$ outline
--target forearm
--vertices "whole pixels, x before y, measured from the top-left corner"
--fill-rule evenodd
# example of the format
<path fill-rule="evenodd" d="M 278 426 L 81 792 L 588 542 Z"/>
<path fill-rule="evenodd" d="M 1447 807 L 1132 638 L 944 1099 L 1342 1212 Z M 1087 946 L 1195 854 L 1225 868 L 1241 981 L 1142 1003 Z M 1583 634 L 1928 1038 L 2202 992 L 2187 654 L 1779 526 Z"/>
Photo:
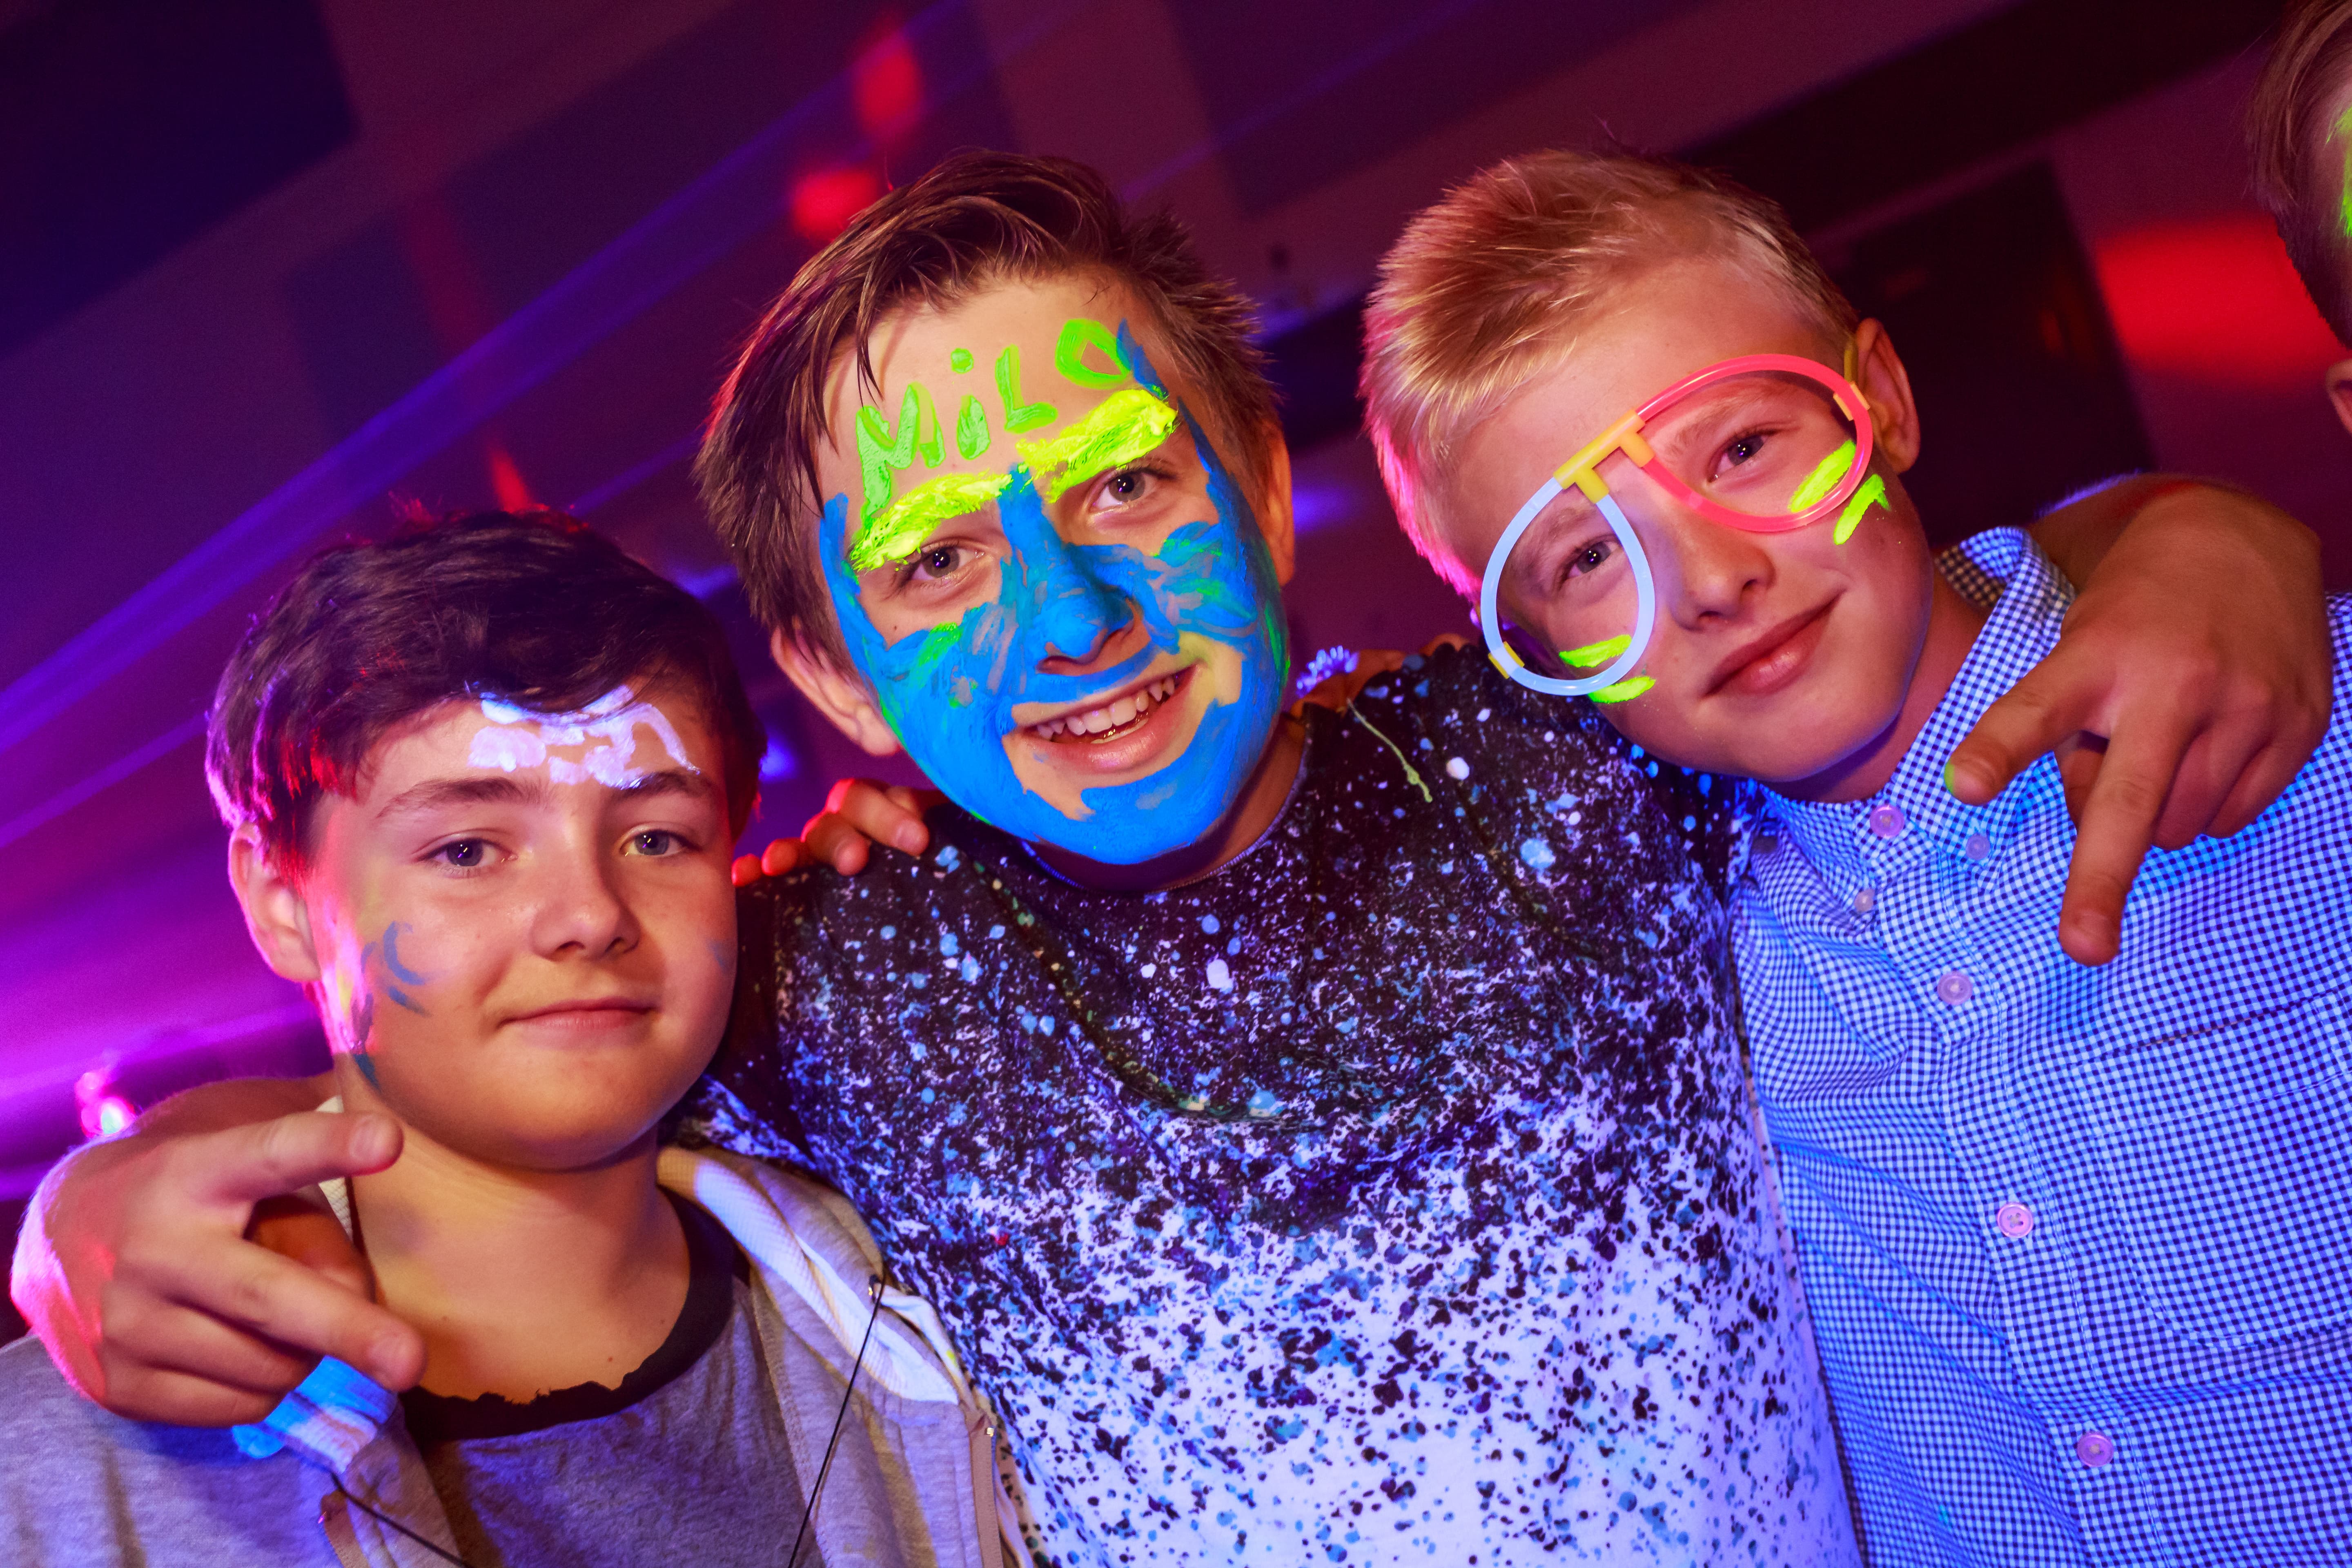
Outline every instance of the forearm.
<path fill-rule="evenodd" d="M 2316 580 L 2318 543 L 2314 531 L 2288 514 L 2245 492 L 2215 482 L 2159 474 L 2127 475 L 2053 510 L 2028 526 L 2036 543 L 2076 589 L 2086 587 L 2114 548 L 2127 539 L 2174 558 L 2202 556 L 2211 552 L 2237 565 L 2252 561 L 2277 567 L 2282 581 Z"/>

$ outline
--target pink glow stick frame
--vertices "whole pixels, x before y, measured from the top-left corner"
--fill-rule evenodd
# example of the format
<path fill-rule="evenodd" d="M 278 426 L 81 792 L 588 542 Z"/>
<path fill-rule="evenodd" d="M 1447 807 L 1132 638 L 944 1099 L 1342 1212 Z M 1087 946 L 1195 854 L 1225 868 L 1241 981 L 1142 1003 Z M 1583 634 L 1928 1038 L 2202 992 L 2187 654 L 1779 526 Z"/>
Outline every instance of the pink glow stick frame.
<path fill-rule="evenodd" d="M 1609 491 L 1597 474 L 1598 463 L 1619 449 L 1674 498 L 1715 522 L 1753 532 L 1776 533 L 1805 527 L 1836 514 L 1867 478 L 1874 447 L 1874 433 L 1866 400 L 1848 377 L 1815 361 L 1793 355 L 1767 353 L 1742 356 L 1718 363 L 1676 383 L 1618 421 L 1561 466 L 1557 474 L 1563 488 L 1573 483 L 1596 501 Z M 1641 434 L 1649 422 L 1677 402 L 1720 381 L 1761 371 L 1801 376 L 1822 386 L 1855 426 L 1856 454 L 1844 477 L 1828 495 L 1801 511 L 1774 518 L 1736 511 L 1695 492 L 1659 460 Z M 1850 346 L 1846 357 L 1851 367 L 1853 353 Z"/>
<path fill-rule="evenodd" d="M 1559 467 L 1515 517 L 1490 555 L 1481 590 L 1480 622 L 1491 661 L 1514 681 L 1550 694 L 1587 696 L 1621 680 L 1639 664 L 1654 625 L 1655 593 L 1645 554 L 1597 469 L 1604 458 L 1620 450 L 1673 498 L 1716 523 L 1758 533 L 1786 533 L 1824 520 L 1839 511 L 1868 477 L 1875 440 L 1867 400 L 1852 380 L 1855 353 L 1848 344 L 1843 374 L 1811 359 L 1779 353 L 1746 355 L 1717 363 L 1675 383 L 1618 420 Z M 1775 518 L 1739 512 L 1697 494 L 1660 461 L 1642 433 L 1650 421 L 1684 398 L 1718 382 L 1761 371 L 1800 375 L 1822 386 L 1854 426 L 1855 454 L 1844 475 L 1827 495 L 1803 510 Z M 1631 645 L 1597 675 L 1573 679 L 1552 678 L 1528 669 L 1503 637 L 1497 602 L 1501 574 L 1509 554 L 1540 510 L 1570 484 L 1583 491 L 1608 517 L 1635 571 L 1640 608 Z"/>

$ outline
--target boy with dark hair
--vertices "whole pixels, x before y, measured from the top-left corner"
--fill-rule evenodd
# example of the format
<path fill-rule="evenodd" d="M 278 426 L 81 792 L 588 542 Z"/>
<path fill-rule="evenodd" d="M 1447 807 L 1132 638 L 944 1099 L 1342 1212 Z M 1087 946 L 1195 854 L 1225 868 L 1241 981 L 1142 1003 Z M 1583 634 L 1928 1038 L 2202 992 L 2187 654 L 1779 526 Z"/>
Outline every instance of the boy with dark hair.
<path fill-rule="evenodd" d="M 1391 486 L 1423 546 L 1478 589 L 1489 649 L 1517 683 L 1594 701 L 1619 732 L 1668 763 L 1767 783 L 1731 927 L 1758 1094 L 1775 1144 L 1870 1558 L 1884 1564 L 2340 1563 L 2352 1527 L 2352 740 L 2341 725 L 2352 604 L 2331 605 L 2339 721 L 2275 804 L 2251 803 L 2234 834 L 2154 856 L 2137 884 L 2111 963 L 2078 965 L 2054 938 L 2074 837 L 2060 763 L 2041 761 L 1990 801 L 1964 804 L 1945 782 L 1952 744 L 2055 643 L 2074 595 L 2022 531 L 1980 533 L 1938 573 L 1902 479 L 1922 439 L 1906 374 L 1880 322 L 1857 320 L 1769 202 L 1700 172 L 1650 160 L 1549 153 L 1492 167 L 1415 219 L 1387 258 L 1370 316 L 1369 403 Z M 1548 278 L 1520 298 L 1464 286 L 1504 258 Z M 1471 351 L 1506 333 L 1529 349 L 1507 365 Z"/>
<path fill-rule="evenodd" d="M 336 1215 L 363 1245 L 378 1297 L 425 1339 L 422 1384 L 398 1398 L 340 1361 L 325 1361 L 263 1421 L 226 1433 L 132 1424 L 77 1399 L 32 1342 L 0 1349 L 0 1525 L 20 1563 L 632 1563 L 665 1560 L 994 1563 L 992 1471 L 965 1429 L 985 1421 L 921 1303 L 883 1291 L 870 1239 L 844 1203 L 805 1178 L 725 1156 L 657 1150 L 656 1124 L 704 1068 L 723 1031 L 736 955 L 730 848 L 751 806 L 762 740 L 716 622 L 698 602 L 583 528 L 555 518 L 486 514 L 322 553 L 279 593 L 231 658 L 210 719 L 207 773 L 231 837 L 230 876 L 264 959 L 314 996 L 336 1058 L 328 1110 L 390 1118 L 399 1156 L 333 1190 Z M 853 1377 L 856 1417 L 837 1454 L 828 1445 Z"/>
<path fill-rule="evenodd" d="M 698 1131 L 740 1149 L 797 1152 L 845 1186 L 912 1281 L 939 1300 L 1006 1416 L 1043 1549 L 1059 1563 L 1365 1560 L 1853 1561 L 1843 1488 L 1723 996 L 1722 794 L 1641 760 L 1468 657 L 1442 654 L 1368 691 L 1347 711 L 1284 718 L 1280 584 L 1290 560 L 1286 458 L 1252 370 L 1241 308 L 1167 226 L 1130 224 L 1099 177 L 1059 160 L 963 154 L 882 199 L 808 265 L 755 333 L 724 394 L 699 474 L 788 672 L 844 730 L 877 752 L 904 744 L 961 807 L 933 814 L 931 850 L 851 882 L 803 873 L 749 896 L 742 1026 L 696 1102 Z M 253 1143 L 142 1134 L 83 1156 L 47 1190 L 26 1251 L 76 1287 L 19 1291 L 53 1325 L 124 1271 L 173 1205 L 171 1152 L 211 1170 L 259 1164 Z M 142 1370 L 107 1338 L 53 1327 L 61 1355 Z M 304 1343 L 353 1330 L 350 1312 L 296 1324 Z M 236 1254 L 224 1247 L 205 1266 L 206 1302 Z M 2210 614 L 2213 584 L 2165 616 Z M 270 1104 L 247 1085 L 240 1121 Z"/>

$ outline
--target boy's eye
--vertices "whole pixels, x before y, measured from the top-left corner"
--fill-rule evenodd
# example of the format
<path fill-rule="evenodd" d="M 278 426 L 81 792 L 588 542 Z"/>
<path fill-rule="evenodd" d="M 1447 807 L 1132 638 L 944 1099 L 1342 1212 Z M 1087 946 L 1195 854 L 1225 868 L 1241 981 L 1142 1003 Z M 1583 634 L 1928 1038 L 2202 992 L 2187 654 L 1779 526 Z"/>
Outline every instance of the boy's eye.
<path fill-rule="evenodd" d="M 927 546 L 908 561 L 902 570 L 901 581 L 943 581 L 955 575 L 965 566 L 973 552 L 968 546 L 953 543 L 940 543 Z"/>
<path fill-rule="evenodd" d="M 1149 497 L 1164 476 L 1149 468 L 1136 468 L 1118 471 L 1105 479 L 1095 492 L 1095 510 L 1117 510 L 1133 505 Z"/>
<path fill-rule="evenodd" d="M 1597 572 L 1618 553 L 1619 547 L 1613 539 L 1604 538 L 1588 542 L 1571 551 L 1561 565 L 1558 580 L 1563 584 L 1575 577 Z"/>
<path fill-rule="evenodd" d="M 493 850 L 487 841 L 477 839 L 461 839 L 440 846 L 429 853 L 428 858 L 457 869 L 474 869 L 488 865 Z"/>
<path fill-rule="evenodd" d="M 1769 432 L 1758 430 L 1741 434 L 1726 445 L 1718 460 L 1715 477 L 1719 478 L 1725 470 L 1743 467 L 1754 461 L 1761 456 L 1769 439 Z"/>
<path fill-rule="evenodd" d="M 627 842 L 626 853 L 646 857 L 667 857 L 682 853 L 687 846 L 679 835 L 669 830 L 649 829 L 633 834 Z"/>

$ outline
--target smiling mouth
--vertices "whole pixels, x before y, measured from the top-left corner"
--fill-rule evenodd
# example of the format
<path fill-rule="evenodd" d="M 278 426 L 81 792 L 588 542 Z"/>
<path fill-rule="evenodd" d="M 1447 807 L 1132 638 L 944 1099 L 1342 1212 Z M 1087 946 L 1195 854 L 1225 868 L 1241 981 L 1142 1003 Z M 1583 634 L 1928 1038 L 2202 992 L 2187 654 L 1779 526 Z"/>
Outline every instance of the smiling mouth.
<path fill-rule="evenodd" d="M 1023 731 L 1034 739 L 1061 743 L 1102 743 L 1126 736 L 1147 722 L 1155 709 L 1171 701 L 1188 687 L 1195 667 L 1188 666 L 1175 673 L 1144 681 L 1094 707 L 1023 727 Z"/>
<path fill-rule="evenodd" d="M 1754 689 L 1754 695 L 1776 689 L 1792 677 L 1811 646 L 1811 636 L 1820 629 L 1836 602 L 1834 598 L 1813 610 L 1784 622 L 1725 660 L 1707 689 L 1707 695 Z M 1780 656 L 1793 653 L 1800 657 L 1785 659 Z"/>

